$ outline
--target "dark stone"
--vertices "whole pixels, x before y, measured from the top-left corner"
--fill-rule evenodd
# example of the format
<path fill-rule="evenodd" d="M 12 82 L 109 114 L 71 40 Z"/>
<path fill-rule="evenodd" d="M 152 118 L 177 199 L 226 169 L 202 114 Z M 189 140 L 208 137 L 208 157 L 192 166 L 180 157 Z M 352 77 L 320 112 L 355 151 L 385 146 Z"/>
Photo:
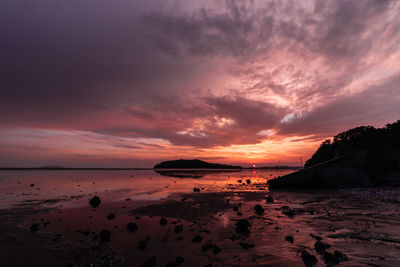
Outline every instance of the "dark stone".
<path fill-rule="evenodd" d="M 98 196 L 94 196 L 89 202 L 90 205 L 94 208 L 96 208 L 100 205 L 101 201 L 99 197 Z"/>
<path fill-rule="evenodd" d="M 248 178 L 246 181 L 247 184 L 250 184 L 251 182 L 250 178 L 249 180 Z"/>
<path fill-rule="evenodd" d="M 141 265 L 141 267 L 152 267 L 154 266 L 156 261 L 156 257 L 154 256 L 152 257 Z"/>
<path fill-rule="evenodd" d="M 138 229 L 138 225 L 136 223 L 132 222 L 131 222 L 127 224 L 127 228 L 129 232 L 133 233 L 134 232 Z"/>
<path fill-rule="evenodd" d="M 294 238 L 291 236 L 287 236 L 286 235 L 285 240 L 291 243 L 295 242 L 294 241 Z"/>
<path fill-rule="evenodd" d="M 248 228 L 249 228 L 250 224 L 248 220 L 244 219 L 240 219 L 242 220 L 238 220 L 235 224 L 235 229 L 236 233 L 241 234 L 248 234 L 250 232 Z"/>
<path fill-rule="evenodd" d="M 200 192 L 200 188 L 195 188 L 197 187 L 193 188 L 193 192 Z"/>
<path fill-rule="evenodd" d="M 212 250 L 214 254 L 217 254 L 221 252 L 221 250 L 217 245 L 213 245 L 213 246 Z"/>
<path fill-rule="evenodd" d="M 39 224 L 32 224 L 31 228 L 30 226 L 30 231 L 33 232 L 37 232 L 39 229 Z"/>
<path fill-rule="evenodd" d="M 242 248 L 247 250 L 247 249 L 255 247 L 254 246 L 254 244 L 250 244 L 242 242 L 239 243 L 239 244 Z"/>
<path fill-rule="evenodd" d="M 322 239 L 322 237 L 315 235 L 311 233 L 310 236 L 316 240 L 319 241 L 323 240 Z"/>
<path fill-rule="evenodd" d="M 317 262 L 317 261 L 316 257 L 305 250 L 303 250 L 301 254 L 301 257 L 305 266 L 314 266 Z"/>
<path fill-rule="evenodd" d="M 30 187 L 34 187 L 34 184 L 30 184 Z"/>
<path fill-rule="evenodd" d="M 176 259 L 176 263 L 178 264 L 182 264 L 184 261 L 184 257 L 178 256 Z"/>
<path fill-rule="evenodd" d="M 242 183 L 242 180 L 237 180 L 238 183 Z"/>
<path fill-rule="evenodd" d="M 239 207 L 237 206 L 233 206 L 232 209 L 233 207 L 233 211 L 238 211 Z"/>
<path fill-rule="evenodd" d="M 326 249 L 331 247 L 332 246 L 328 244 L 320 241 L 317 241 L 314 246 L 317 253 L 320 254 L 324 254 Z"/>
<path fill-rule="evenodd" d="M 160 224 L 163 226 L 167 224 L 167 220 L 165 218 L 161 218 L 160 220 Z"/>
<path fill-rule="evenodd" d="M 264 212 L 264 210 L 261 205 L 255 205 L 254 208 L 255 212 L 259 215 L 262 215 Z"/>
<path fill-rule="evenodd" d="M 142 250 L 146 250 L 148 242 L 148 240 L 144 240 L 140 241 L 137 247 L 137 249 Z"/>
<path fill-rule="evenodd" d="M 272 196 L 268 195 L 266 198 L 266 202 L 269 203 L 273 203 L 274 202 L 274 198 L 273 200 Z"/>
<path fill-rule="evenodd" d="M 195 235 L 192 240 L 193 243 L 198 243 L 202 241 L 203 239 L 203 237 L 199 235 Z"/>
<path fill-rule="evenodd" d="M 183 231 L 183 226 L 181 223 L 180 225 L 176 225 L 174 228 L 175 233 L 179 233 Z"/>
<path fill-rule="evenodd" d="M 202 252 L 205 252 L 213 248 L 213 244 L 204 244 L 202 247 Z"/>
<path fill-rule="evenodd" d="M 343 252 L 338 251 L 334 251 L 334 253 L 325 252 L 324 255 L 323 259 L 327 265 L 336 265 L 343 261 L 348 261 L 348 260 L 347 256 L 342 253 Z"/>
<path fill-rule="evenodd" d="M 295 214 L 293 210 L 289 209 L 285 210 L 282 212 L 282 213 L 287 216 L 290 217 L 294 217 Z"/>
<path fill-rule="evenodd" d="M 103 230 L 105 229 L 101 230 L 100 235 L 100 242 L 101 244 L 110 242 L 111 232 L 112 231 L 107 230 Z"/>
<path fill-rule="evenodd" d="M 115 215 L 111 213 L 109 213 L 107 217 L 107 219 L 111 220 L 115 218 Z"/>

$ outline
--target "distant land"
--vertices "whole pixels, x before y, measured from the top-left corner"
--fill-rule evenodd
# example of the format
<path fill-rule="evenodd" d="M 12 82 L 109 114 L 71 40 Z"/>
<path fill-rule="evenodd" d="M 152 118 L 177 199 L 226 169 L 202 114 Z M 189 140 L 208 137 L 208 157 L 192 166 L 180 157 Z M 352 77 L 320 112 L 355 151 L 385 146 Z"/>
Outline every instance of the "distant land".
<path fill-rule="evenodd" d="M 241 166 L 237 166 L 221 164 L 211 163 L 196 159 L 190 160 L 179 159 L 179 160 L 164 161 L 154 166 L 154 169 L 242 169 L 242 167 Z"/>
<path fill-rule="evenodd" d="M 106 168 L 108 167 L 102 168 L 98 168 L 78 167 L 74 167 L 68 168 L 70 167 L 52 166 L 45 166 L 43 167 L 0 167 L 0 170 L 62 170 L 60 171 L 65 170 L 152 170 L 152 168 Z"/>

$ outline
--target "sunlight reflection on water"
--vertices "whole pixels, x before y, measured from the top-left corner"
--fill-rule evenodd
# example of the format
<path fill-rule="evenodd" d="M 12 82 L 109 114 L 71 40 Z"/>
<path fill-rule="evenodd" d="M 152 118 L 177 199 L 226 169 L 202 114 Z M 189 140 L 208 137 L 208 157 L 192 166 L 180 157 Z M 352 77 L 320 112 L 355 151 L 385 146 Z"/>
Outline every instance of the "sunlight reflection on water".
<path fill-rule="evenodd" d="M 117 202 L 128 198 L 134 201 L 153 201 L 165 198 L 175 193 L 192 193 L 194 187 L 202 189 L 202 192 L 218 192 L 230 190 L 235 186 L 240 190 L 265 190 L 265 186 L 255 187 L 259 185 L 265 185 L 266 180 L 292 172 L 292 170 L 250 170 L 215 172 L 171 171 L 162 174 L 149 170 L 49 170 L 41 171 L 0 171 L 0 193 L 1 199 L 0 208 L 4 208 L 30 201 L 37 201 L 53 199 L 67 200 L 83 198 L 86 205 L 87 196 L 98 195 L 109 201 Z M 66 206 L 80 206 L 82 201 L 69 201 L 62 204 Z M 247 179 L 251 180 L 251 184 L 246 184 Z M 241 180 L 245 185 L 240 184 L 237 180 Z"/>

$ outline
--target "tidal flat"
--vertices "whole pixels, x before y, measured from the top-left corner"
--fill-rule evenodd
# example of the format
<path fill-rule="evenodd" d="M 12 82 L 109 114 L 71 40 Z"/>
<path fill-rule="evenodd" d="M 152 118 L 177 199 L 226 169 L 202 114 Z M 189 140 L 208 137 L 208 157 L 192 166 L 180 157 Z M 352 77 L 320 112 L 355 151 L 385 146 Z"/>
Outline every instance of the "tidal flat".
<path fill-rule="evenodd" d="M 321 266 L 329 265 L 362 266 L 400 266 L 400 188 L 383 187 L 301 191 L 269 191 L 266 182 L 270 179 L 292 172 L 288 170 L 197 171 L 169 171 L 165 173 L 157 173 L 151 170 L 97 171 L 48 170 L 42 171 L 0 171 L 0 261 L 2 266 L 114 266 Z"/>

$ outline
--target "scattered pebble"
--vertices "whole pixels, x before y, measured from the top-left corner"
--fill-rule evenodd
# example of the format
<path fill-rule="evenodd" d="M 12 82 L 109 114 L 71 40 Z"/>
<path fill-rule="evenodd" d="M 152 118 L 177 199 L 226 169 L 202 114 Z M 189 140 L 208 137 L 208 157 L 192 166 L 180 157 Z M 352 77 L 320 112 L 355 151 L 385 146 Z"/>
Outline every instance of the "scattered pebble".
<path fill-rule="evenodd" d="M 239 244 L 242 248 L 247 250 L 247 249 L 255 247 L 254 246 L 254 244 L 249 244 L 244 242 L 240 242 Z"/>
<path fill-rule="evenodd" d="M 242 220 L 238 220 L 235 224 L 235 229 L 236 233 L 241 234 L 248 234 L 250 232 L 249 229 L 250 225 L 249 221 L 245 219 L 240 219 Z"/>
<path fill-rule="evenodd" d="M 152 257 L 141 265 L 139 266 L 144 267 L 152 267 L 154 266 L 156 261 L 156 257 L 154 256 Z"/>
<path fill-rule="evenodd" d="M 175 233 L 179 233 L 183 231 L 183 226 L 181 223 L 180 225 L 176 225 L 174 228 Z"/>
<path fill-rule="evenodd" d="M 131 233 L 135 232 L 138 228 L 138 225 L 136 223 L 132 222 L 131 222 L 127 224 L 127 228 L 130 233 Z"/>
<path fill-rule="evenodd" d="M 198 243 L 202 241 L 203 239 L 203 237 L 199 235 L 195 235 L 192 240 L 193 243 Z"/>
<path fill-rule="evenodd" d="M 286 235 L 285 240 L 291 243 L 295 242 L 294 241 L 294 240 L 293 236 L 287 236 Z"/>
<path fill-rule="evenodd" d="M 37 232 L 39 229 L 39 224 L 32 224 L 31 228 L 30 226 L 30 231 L 33 232 Z"/>
<path fill-rule="evenodd" d="M 301 259 L 302 257 L 303 262 L 305 265 L 307 267 L 315 265 L 317 262 L 317 261 L 316 257 L 305 250 L 303 250 L 301 254 Z"/>
<path fill-rule="evenodd" d="M 111 231 L 103 229 L 102 231 L 101 229 L 100 236 L 100 244 L 106 243 L 110 242 L 111 232 Z"/>
<path fill-rule="evenodd" d="M 107 219 L 111 220 L 115 218 L 115 215 L 111 213 L 110 212 L 107 216 Z"/>
<path fill-rule="evenodd" d="M 273 200 L 272 196 L 268 195 L 266 198 L 266 202 L 269 203 L 273 203 L 274 202 L 274 198 Z"/>
<path fill-rule="evenodd" d="M 98 196 L 94 196 L 89 202 L 90 205 L 94 208 L 96 208 L 100 205 L 101 201 L 99 197 Z"/>
<path fill-rule="evenodd" d="M 254 208 L 255 212 L 259 215 L 262 215 L 264 212 L 264 210 L 261 205 L 255 205 Z"/>
<path fill-rule="evenodd" d="M 160 224 L 163 226 L 167 224 L 167 220 L 165 218 L 161 218 L 160 220 Z"/>

